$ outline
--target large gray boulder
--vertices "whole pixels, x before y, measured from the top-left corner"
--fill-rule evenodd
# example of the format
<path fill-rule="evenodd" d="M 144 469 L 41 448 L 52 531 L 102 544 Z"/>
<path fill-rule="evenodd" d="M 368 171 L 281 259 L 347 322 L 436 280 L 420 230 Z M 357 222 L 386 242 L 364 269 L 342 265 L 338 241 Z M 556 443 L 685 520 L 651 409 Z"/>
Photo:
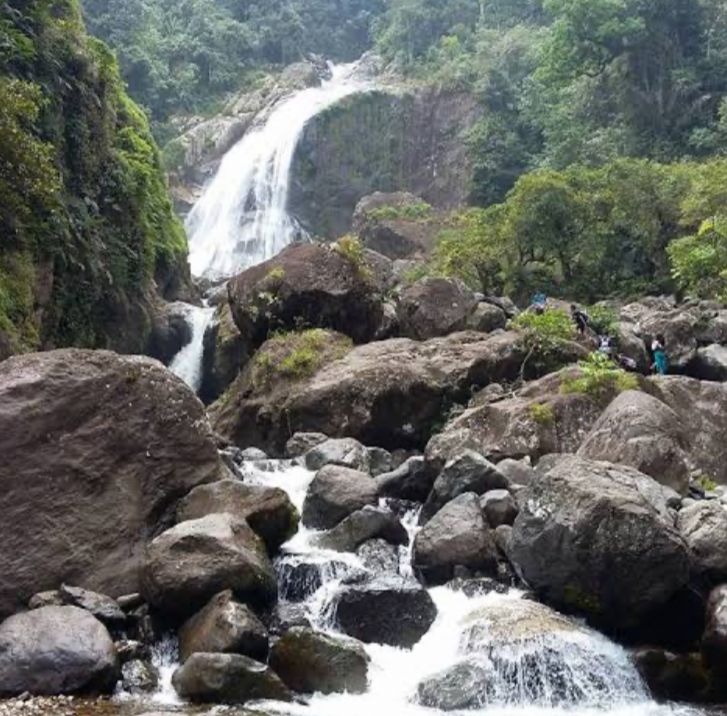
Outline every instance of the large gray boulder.
<path fill-rule="evenodd" d="M 708 346 L 698 349 L 695 357 L 688 367 L 689 374 L 700 379 L 704 380 L 724 382 L 727 378 L 727 347 L 717 344 L 713 344 Z"/>
<path fill-rule="evenodd" d="M 377 484 L 368 474 L 337 465 L 330 465 L 318 471 L 309 487 L 303 507 L 302 520 L 307 527 L 319 529 L 328 529 L 333 527 L 350 514 L 368 505 L 374 505 L 377 500 Z"/>
<path fill-rule="evenodd" d="M 679 513 L 677 525 L 690 550 L 692 569 L 695 575 L 706 577 L 716 585 L 727 580 L 727 507 L 718 500 L 712 501 L 701 501 L 682 509 Z"/>
<path fill-rule="evenodd" d="M 89 612 L 74 606 L 50 606 L 11 616 L 0 625 L 0 695 L 10 696 L 25 693 L 48 695 L 83 693 L 111 693 L 120 674 L 116 650 L 107 629 Z"/>
<path fill-rule="evenodd" d="M 13 357 L 3 363 L 0 378 L 0 508 L 4 524 L 13 525 L 0 544 L 0 618 L 18 610 L 37 592 L 58 588 L 63 582 L 113 596 L 138 591 L 143 550 L 150 537 L 172 524 L 177 499 L 199 484 L 219 478 L 221 468 L 214 439 L 202 405 L 190 389 L 158 362 L 147 358 L 121 356 L 111 352 L 68 349 Z"/>
<path fill-rule="evenodd" d="M 398 578 L 386 576 L 369 582 L 345 586 L 337 595 L 335 606 L 335 620 L 343 632 L 366 643 L 386 644 L 410 649 L 427 632 L 437 616 L 437 609 L 429 593 L 417 583 Z"/>
<path fill-rule="evenodd" d="M 538 476 L 526 493 L 523 506 L 514 524 L 509 554 L 524 580 L 547 601 L 557 606 L 582 613 L 599 625 L 612 630 L 636 629 L 645 617 L 664 604 L 689 581 L 689 550 L 675 526 L 675 516 L 668 504 L 678 502 L 677 494 L 632 468 L 570 456 L 559 460 L 553 469 Z"/>
<path fill-rule="evenodd" d="M 437 278 L 423 278 L 401 292 L 397 312 L 401 335 L 417 340 L 425 340 L 467 329 L 468 319 L 473 312 L 477 304 L 474 294 L 459 279 Z"/>
<path fill-rule="evenodd" d="M 270 657 L 270 665 L 288 687 L 294 691 L 304 693 L 320 693 L 327 694 L 339 692 L 362 693 L 366 690 L 367 683 L 369 658 L 361 644 L 352 639 L 332 636 L 318 632 L 308 628 L 295 627 L 286 632 L 273 646 Z"/>
<path fill-rule="evenodd" d="M 410 458 L 393 470 L 379 475 L 376 478 L 379 493 L 381 496 L 420 502 L 425 502 L 432 488 L 435 476 L 427 467 L 423 457 L 415 456 Z"/>
<path fill-rule="evenodd" d="M 466 493 L 457 497 L 446 505 L 418 532 L 414 542 L 412 560 L 415 571 L 421 575 L 429 584 L 442 584 L 453 577 L 456 567 L 461 566 L 476 572 L 487 572 L 492 574 L 496 573 L 497 557 L 496 547 L 480 507 L 477 494 Z"/>
<path fill-rule="evenodd" d="M 281 489 L 243 483 L 238 480 L 223 480 L 194 488 L 180 503 L 177 509 L 177 521 L 182 522 L 201 518 L 211 514 L 227 513 L 246 521 L 250 526 L 264 541 L 271 555 L 297 532 L 299 516 L 295 507 L 286 493 Z"/>
<path fill-rule="evenodd" d="M 706 620 L 705 629 L 702 640 L 702 654 L 712 676 L 712 681 L 716 687 L 719 696 L 723 699 L 727 694 L 727 585 L 722 585 L 715 588 L 709 596 L 706 609 Z"/>
<path fill-rule="evenodd" d="M 238 601 L 230 589 L 218 594 L 199 612 L 185 622 L 178 632 L 180 657 L 183 662 L 193 654 L 200 652 L 229 653 L 238 653 L 264 662 L 268 652 L 268 635 L 264 626 L 248 606 Z"/>
<path fill-rule="evenodd" d="M 667 351 L 669 358 L 670 366 L 675 369 L 685 369 L 696 356 L 698 347 L 697 334 L 700 318 L 700 313 L 692 308 L 686 307 L 678 307 L 672 310 L 666 311 L 658 310 L 647 314 L 634 325 L 633 331 L 649 345 L 655 336 L 661 334 L 665 337 Z"/>
<path fill-rule="evenodd" d="M 287 702 L 292 701 L 292 695 L 280 679 L 268 666 L 244 656 L 236 654 L 195 653 L 173 674 L 173 686 L 180 696 L 193 702 L 210 703 L 244 704 L 250 701 L 268 699 Z"/>
<path fill-rule="evenodd" d="M 339 439 L 328 439 L 309 450 L 305 455 L 305 463 L 307 468 L 314 471 L 319 470 L 329 464 L 339 465 L 363 472 L 369 472 L 370 466 L 370 456 L 368 450 L 359 442 L 351 438 L 341 438 Z"/>
<path fill-rule="evenodd" d="M 277 585 L 274 571 L 263 542 L 245 522 L 227 514 L 214 514 L 206 517 L 181 523 L 163 533 L 150 544 L 144 566 L 143 593 L 148 602 L 159 609 L 173 615 L 187 617 L 204 606 L 215 594 L 230 588 L 243 602 L 267 606 L 277 595 Z"/>
<path fill-rule="evenodd" d="M 405 545 L 408 541 L 408 533 L 398 518 L 388 510 L 368 505 L 363 508 L 351 514 L 329 531 L 319 536 L 316 542 L 317 546 L 342 552 L 354 552 L 362 543 L 375 538 L 381 538 L 393 545 Z"/>
<path fill-rule="evenodd" d="M 684 427 L 679 417 L 669 406 L 655 398 L 640 391 L 626 391 L 615 398 L 591 429 L 577 453 L 580 457 L 629 465 L 682 494 L 686 494 L 689 486 L 689 472 L 687 452 L 689 446 Z"/>

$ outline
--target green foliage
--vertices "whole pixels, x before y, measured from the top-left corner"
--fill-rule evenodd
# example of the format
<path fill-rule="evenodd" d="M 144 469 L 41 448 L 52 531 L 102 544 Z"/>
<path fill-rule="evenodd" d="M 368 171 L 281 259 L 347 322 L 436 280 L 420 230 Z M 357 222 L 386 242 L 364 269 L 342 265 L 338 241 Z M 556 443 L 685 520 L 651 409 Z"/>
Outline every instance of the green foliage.
<path fill-rule="evenodd" d="M 576 378 L 569 378 L 564 380 L 561 386 L 562 393 L 578 393 L 587 395 L 597 399 L 601 399 L 613 394 L 628 390 L 635 390 L 639 388 L 638 379 L 632 374 L 628 373 L 620 368 L 603 353 L 593 352 L 584 360 L 579 362 L 581 376 Z"/>
<path fill-rule="evenodd" d="M 591 328 L 600 336 L 607 335 L 612 336 L 616 334 L 618 327 L 619 316 L 617 311 L 610 307 L 602 304 L 592 306 L 587 309 Z"/>
<path fill-rule="evenodd" d="M 701 474 L 693 478 L 697 485 L 706 492 L 712 492 L 718 487 L 718 483 L 710 476 L 705 474 Z"/>
<path fill-rule="evenodd" d="M 521 333 L 520 341 L 523 349 L 527 353 L 521 368 L 521 373 L 524 378 L 527 367 L 534 366 L 543 371 L 547 371 L 553 368 L 560 352 L 564 345 L 575 338 L 575 332 L 571 318 L 566 312 L 558 309 L 550 309 L 540 313 L 529 311 L 522 312 L 514 319 L 510 321 L 509 328 Z"/>
<path fill-rule="evenodd" d="M 373 272 L 366 258 L 363 246 L 359 239 L 351 235 L 347 235 L 338 240 L 333 246 L 333 250 L 345 258 L 354 268 L 357 274 L 364 280 L 369 281 L 373 279 Z"/>
<path fill-rule="evenodd" d="M 548 426 L 552 425 L 555 421 L 555 417 L 553 409 L 551 405 L 544 403 L 534 403 L 529 406 L 529 412 L 532 419 L 539 425 Z"/>
<path fill-rule="evenodd" d="M 425 202 L 415 202 L 415 203 L 398 206 L 385 206 L 376 208 L 367 212 L 367 217 L 379 221 L 425 221 L 431 217 L 433 210 L 431 205 Z"/>

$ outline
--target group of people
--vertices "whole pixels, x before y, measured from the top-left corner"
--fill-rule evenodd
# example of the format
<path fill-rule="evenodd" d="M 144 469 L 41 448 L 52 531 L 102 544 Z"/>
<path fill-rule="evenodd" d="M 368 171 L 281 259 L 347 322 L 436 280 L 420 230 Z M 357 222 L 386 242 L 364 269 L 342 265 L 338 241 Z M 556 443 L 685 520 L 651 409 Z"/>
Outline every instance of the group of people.
<path fill-rule="evenodd" d="M 622 354 L 617 353 L 614 338 L 607 334 L 600 334 L 592 327 L 590 318 L 586 312 L 575 304 L 571 304 L 570 311 L 572 320 L 579 334 L 583 337 L 590 336 L 595 338 L 597 351 L 615 362 L 623 368 L 630 371 L 638 371 L 638 365 L 634 359 Z M 651 342 L 650 349 L 652 360 L 651 371 L 664 376 L 668 372 L 669 364 L 666 346 L 666 340 L 662 334 L 657 334 Z M 547 297 L 542 293 L 536 293 L 533 297 L 530 308 L 535 313 L 542 314 L 547 308 Z"/>

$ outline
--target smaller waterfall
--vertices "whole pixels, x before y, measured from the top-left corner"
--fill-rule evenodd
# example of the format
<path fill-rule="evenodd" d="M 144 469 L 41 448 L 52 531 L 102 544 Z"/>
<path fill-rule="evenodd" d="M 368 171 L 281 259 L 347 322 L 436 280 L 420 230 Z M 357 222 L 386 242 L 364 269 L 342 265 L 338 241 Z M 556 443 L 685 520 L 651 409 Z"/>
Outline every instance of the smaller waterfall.
<path fill-rule="evenodd" d="M 319 86 L 301 90 L 282 101 L 274 108 L 264 124 L 250 131 L 224 157 L 216 175 L 187 218 L 187 229 L 190 240 L 190 262 L 193 275 L 214 280 L 228 278 L 246 268 L 269 259 L 295 240 L 302 231 L 287 211 L 289 176 L 297 144 L 307 121 L 345 97 L 366 88 L 366 83 L 356 76 L 357 63 L 332 67 L 332 77 Z"/>
<path fill-rule="evenodd" d="M 202 368 L 204 349 L 204 341 L 206 330 L 213 318 L 215 309 L 211 307 L 198 307 L 189 305 L 187 318 L 191 328 L 192 339 L 177 353 L 170 365 L 170 370 L 183 380 L 197 393 L 200 389 L 202 378 Z"/>

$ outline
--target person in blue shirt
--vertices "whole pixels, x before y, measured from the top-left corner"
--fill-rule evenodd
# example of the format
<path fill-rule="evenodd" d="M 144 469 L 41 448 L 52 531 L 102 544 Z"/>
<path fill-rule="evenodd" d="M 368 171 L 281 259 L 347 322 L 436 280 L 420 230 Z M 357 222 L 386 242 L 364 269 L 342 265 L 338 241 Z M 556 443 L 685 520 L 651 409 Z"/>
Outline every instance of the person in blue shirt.
<path fill-rule="evenodd" d="M 653 367 L 659 375 L 666 375 L 668 371 L 668 357 L 666 351 L 666 342 L 664 336 L 661 334 L 657 334 L 651 345 L 651 349 L 654 361 Z"/>

